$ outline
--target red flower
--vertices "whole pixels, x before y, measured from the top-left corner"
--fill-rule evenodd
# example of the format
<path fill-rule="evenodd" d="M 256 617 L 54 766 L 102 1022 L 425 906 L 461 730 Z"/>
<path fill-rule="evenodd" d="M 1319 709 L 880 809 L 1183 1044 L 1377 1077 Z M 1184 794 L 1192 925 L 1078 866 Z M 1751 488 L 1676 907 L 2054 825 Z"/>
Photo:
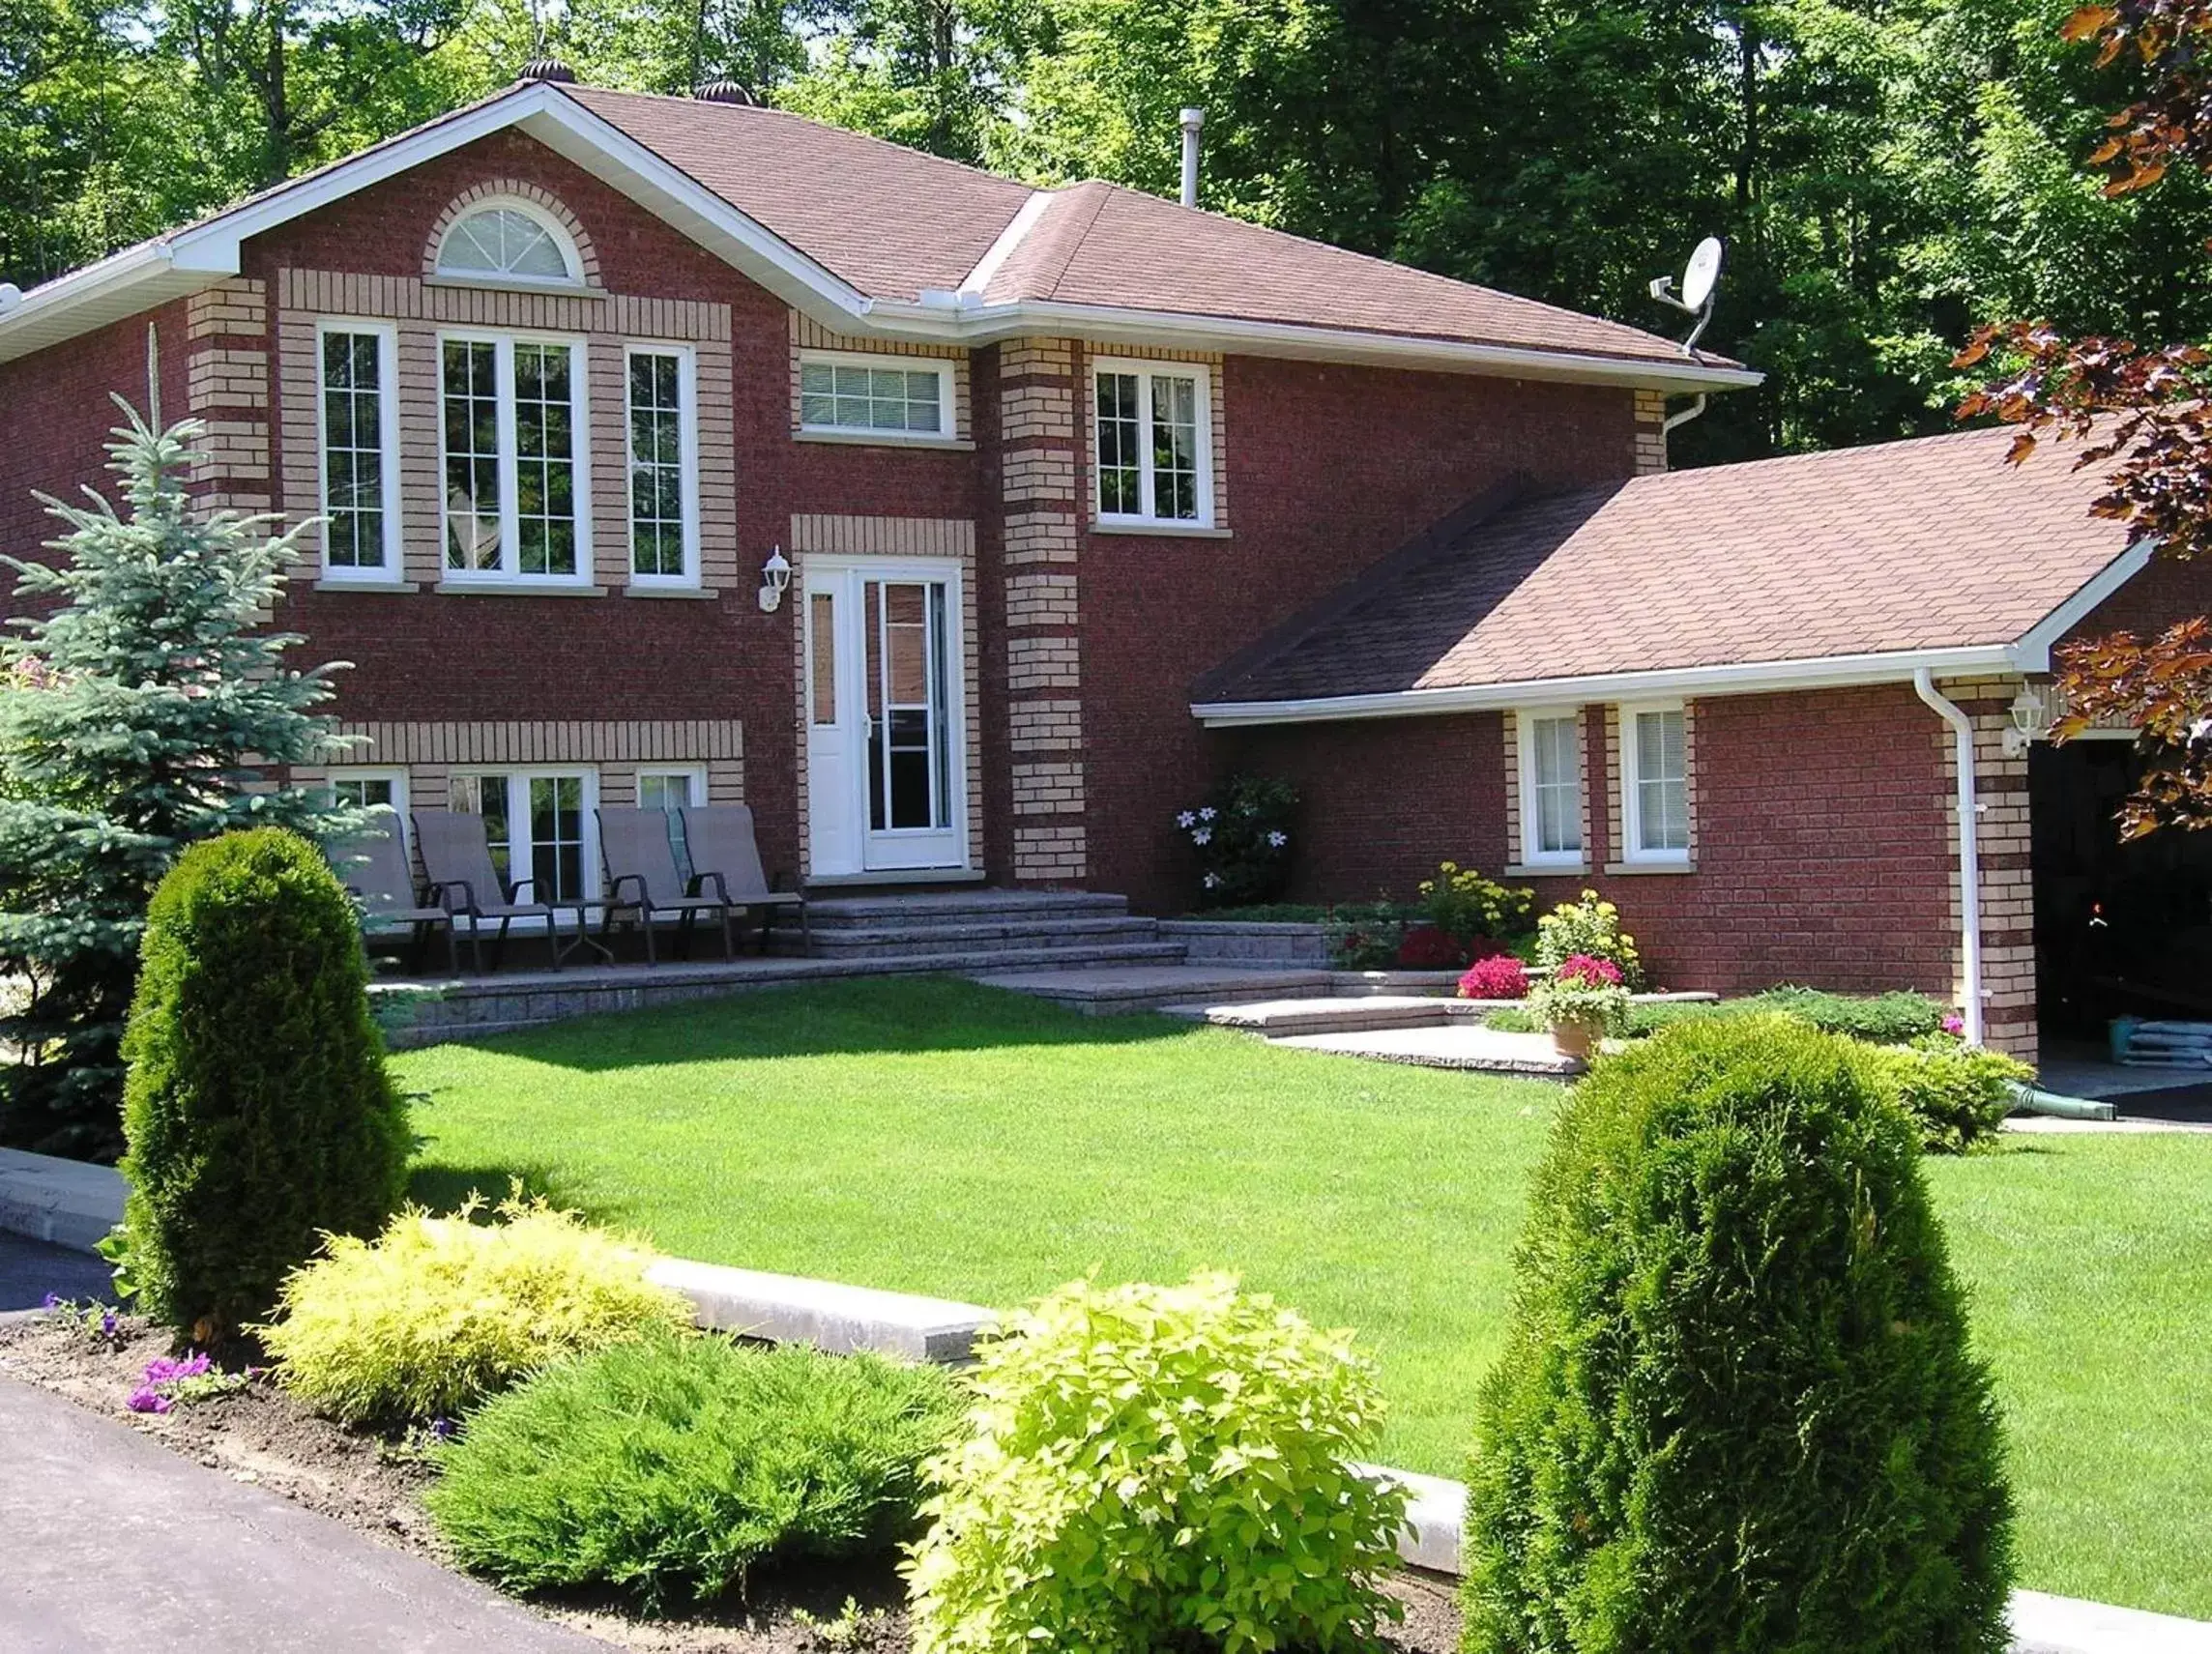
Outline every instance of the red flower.
<path fill-rule="evenodd" d="M 1573 983 L 1592 987 L 1616 987 L 1622 983 L 1622 974 L 1618 967 L 1610 960 L 1585 954 L 1576 954 L 1562 961 L 1555 971 L 1555 979 L 1563 983 Z"/>
<path fill-rule="evenodd" d="M 1497 954 L 1478 959 L 1462 976 L 1459 983 L 1459 997 L 1476 1000 L 1519 999 L 1526 996 L 1528 985 L 1527 976 L 1519 960 L 1508 954 Z"/>

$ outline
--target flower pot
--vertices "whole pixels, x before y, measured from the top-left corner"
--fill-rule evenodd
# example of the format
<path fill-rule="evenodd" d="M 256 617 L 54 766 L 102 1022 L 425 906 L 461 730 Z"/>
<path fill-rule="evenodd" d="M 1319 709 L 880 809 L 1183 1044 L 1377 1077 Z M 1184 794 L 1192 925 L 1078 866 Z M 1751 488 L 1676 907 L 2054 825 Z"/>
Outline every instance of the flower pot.
<path fill-rule="evenodd" d="M 1556 1048 L 1561 1056 L 1586 1062 L 1594 1055 L 1603 1032 L 1602 1023 L 1584 1020 L 1562 1020 L 1553 1025 L 1550 1031 Z"/>

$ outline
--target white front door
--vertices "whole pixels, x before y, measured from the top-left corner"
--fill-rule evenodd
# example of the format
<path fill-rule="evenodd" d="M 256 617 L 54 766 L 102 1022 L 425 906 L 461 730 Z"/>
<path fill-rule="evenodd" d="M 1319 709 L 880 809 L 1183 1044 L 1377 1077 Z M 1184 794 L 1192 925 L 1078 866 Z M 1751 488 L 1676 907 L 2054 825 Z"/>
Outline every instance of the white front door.
<path fill-rule="evenodd" d="M 963 868 L 967 863 L 960 567 L 912 560 L 806 559 L 803 579 L 807 714 L 808 821 L 811 872 L 816 877 L 908 869 Z"/>

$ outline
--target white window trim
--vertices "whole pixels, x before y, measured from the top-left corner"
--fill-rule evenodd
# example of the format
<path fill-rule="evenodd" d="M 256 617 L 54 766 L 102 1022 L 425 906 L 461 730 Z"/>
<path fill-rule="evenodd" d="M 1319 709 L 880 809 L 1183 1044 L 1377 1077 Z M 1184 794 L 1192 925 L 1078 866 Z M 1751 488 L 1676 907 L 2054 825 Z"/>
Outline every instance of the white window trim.
<path fill-rule="evenodd" d="M 1587 786 L 1583 715 L 1581 708 L 1558 706 L 1515 710 L 1515 718 L 1520 803 L 1520 864 L 1531 868 L 1584 868 L 1587 866 L 1588 849 L 1583 817 Z M 1547 851 L 1541 848 L 1537 785 L 1536 747 L 1531 729 L 1537 721 L 1567 721 L 1573 724 L 1575 736 L 1575 831 L 1585 841 L 1572 851 Z"/>
<path fill-rule="evenodd" d="M 1622 842 L 1618 855 L 1622 863 L 1639 866 L 1685 868 L 1691 865 L 1691 850 L 1647 850 L 1641 847 L 1642 833 L 1636 720 L 1640 714 L 1674 712 L 1684 717 L 1684 778 L 1686 821 L 1689 816 L 1692 785 L 1687 703 L 1679 699 L 1621 704 L 1616 711 L 1620 749 Z"/>
<path fill-rule="evenodd" d="M 1184 532 L 1214 527 L 1211 370 L 1208 363 L 1162 360 L 1097 357 L 1091 359 L 1088 382 L 1091 425 L 1091 516 L 1098 525 L 1109 527 L 1144 526 Z M 1157 516 L 1151 442 L 1153 378 L 1162 375 L 1193 379 L 1196 424 L 1196 517 L 1190 518 Z M 1108 373 L 1136 375 L 1139 379 L 1140 497 L 1146 509 L 1137 513 L 1105 512 L 1102 508 L 1103 473 L 1098 425 L 1097 380 Z"/>
<path fill-rule="evenodd" d="M 581 335 L 444 328 L 436 335 L 437 363 L 435 392 L 439 451 L 437 479 L 439 505 L 438 565 L 440 589 L 496 591 L 509 588 L 591 588 L 594 581 L 587 340 Z M 516 447 L 513 350 L 517 344 L 561 345 L 571 351 L 571 421 L 577 569 L 571 574 L 519 572 L 518 456 Z M 496 380 L 501 504 L 501 568 L 495 571 L 453 567 L 448 560 L 451 553 L 443 357 L 448 342 L 490 343 L 498 347 Z"/>
<path fill-rule="evenodd" d="M 703 763 L 687 764 L 652 764 L 639 766 L 635 772 L 634 795 L 640 808 L 645 808 L 642 801 L 643 786 L 647 779 L 682 776 L 687 779 L 696 807 L 707 803 L 707 767 Z"/>
<path fill-rule="evenodd" d="M 335 583 L 387 586 L 402 578 L 402 527 L 400 517 L 398 384 L 396 327 L 390 322 L 343 317 L 320 317 L 316 325 L 314 362 L 318 507 L 325 518 L 322 536 L 321 580 Z M 335 566 L 330 560 L 328 515 L 330 510 L 325 339 L 331 334 L 371 334 L 378 338 L 380 468 L 383 520 L 383 563 L 373 567 Z"/>
<path fill-rule="evenodd" d="M 431 262 L 432 275 L 426 279 L 434 283 L 494 288 L 514 288 L 532 291 L 575 292 L 591 291 L 584 276 L 581 251 L 568 226 L 540 205 L 517 194 L 496 194 L 470 201 L 444 229 Z M 480 214 L 499 210 L 512 211 L 530 218 L 546 231 L 562 252 L 568 275 L 559 278 L 491 272 L 448 272 L 443 268 L 447 243 L 461 224 Z"/>
<path fill-rule="evenodd" d="M 600 856 L 597 813 L 600 800 L 598 767 L 592 765 L 565 764 L 511 766 L 480 765 L 453 766 L 449 771 L 449 788 L 453 780 L 474 780 L 488 776 L 507 777 L 509 822 L 521 825 L 526 835 L 529 830 L 528 783 L 538 778 L 582 778 L 581 804 L 583 894 L 555 903 L 559 912 L 599 906 L 603 893 L 603 871 Z M 525 902 L 552 902 L 554 898 L 532 885 Z M 544 928 L 541 920 L 515 920 L 516 932 Z M 535 861 L 535 840 L 523 878 Z M 510 857 L 509 883 L 515 879 L 514 864 Z"/>
<path fill-rule="evenodd" d="M 412 845 L 409 817 L 410 799 L 407 769 L 401 768 L 379 766 L 342 766 L 329 769 L 324 773 L 324 784 L 334 789 L 340 783 L 356 781 L 388 781 L 393 788 L 393 809 L 399 819 L 402 842 Z"/>
<path fill-rule="evenodd" d="M 939 383 L 940 429 L 936 433 L 891 430 L 871 426 L 807 421 L 801 412 L 798 429 L 800 435 L 834 438 L 840 441 L 908 447 L 953 448 L 969 446 L 957 435 L 955 363 L 945 358 L 802 349 L 798 353 L 802 381 L 804 367 L 810 364 L 845 365 L 906 372 L 932 371 Z"/>
<path fill-rule="evenodd" d="M 698 425 L 696 352 L 690 344 L 632 340 L 625 344 L 623 392 L 624 422 L 623 452 L 626 510 L 625 538 L 628 548 L 627 584 L 638 589 L 697 590 L 701 584 L 699 479 L 700 449 Z M 633 428 L 630 401 L 630 362 L 639 355 L 675 357 L 678 362 L 680 407 L 680 451 L 684 569 L 679 575 L 642 574 L 636 568 Z"/>

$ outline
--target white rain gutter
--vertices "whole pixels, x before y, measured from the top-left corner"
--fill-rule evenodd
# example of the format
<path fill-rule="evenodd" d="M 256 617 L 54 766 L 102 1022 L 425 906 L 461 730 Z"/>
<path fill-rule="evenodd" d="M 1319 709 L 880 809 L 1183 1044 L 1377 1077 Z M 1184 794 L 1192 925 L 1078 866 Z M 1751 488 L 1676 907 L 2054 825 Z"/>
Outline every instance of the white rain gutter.
<path fill-rule="evenodd" d="M 1961 708 L 1937 691 L 1930 669 L 1922 667 L 1915 670 L 1912 682 L 1918 697 L 1952 728 L 1957 770 L 1958 855 L 1964 970 L 1964 1034 L 1967 1043 L 1977 1046 L 1984 1044 L 1982 934 L 1979 894 L 1978 808 L 1972 722 Z"/>

